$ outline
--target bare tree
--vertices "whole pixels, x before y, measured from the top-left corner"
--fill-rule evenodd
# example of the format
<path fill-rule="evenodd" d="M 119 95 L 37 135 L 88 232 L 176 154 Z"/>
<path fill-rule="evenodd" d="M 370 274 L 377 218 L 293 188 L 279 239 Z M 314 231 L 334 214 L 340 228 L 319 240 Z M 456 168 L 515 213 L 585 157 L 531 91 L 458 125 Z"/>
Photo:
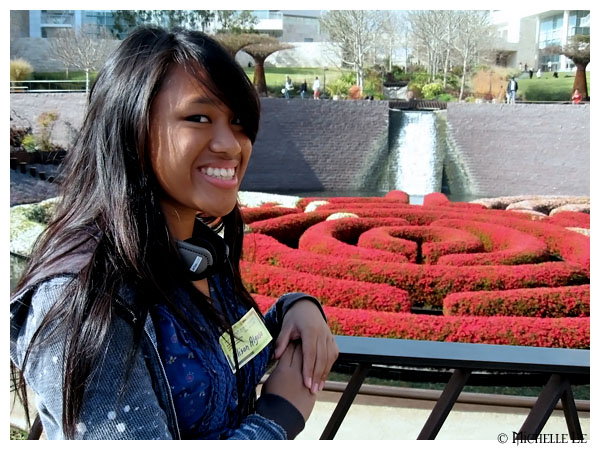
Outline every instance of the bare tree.
<path fill-rule="evenodd" d="M 387 69 L 390 73 L 392 71 L 394 50 L 403 43 L 404 36 L 406 29 L 404 19 L 398 11 L 393 11 L 387 10 L 382 12 L 382 37 L 385 42 L 385 52 L 388 65 Z"/>
<path fill-rule="evenodd" d="M 457 35 L 454 44 L 454 48 L 458 55 L 462 64 L 462 74 L 459 101 L 463 98 L 466 82 L 466 75 L 473 64 L 491 49 L 493 40 L 493 28 L 491 24 L 488 11 L 459 11 L 455 13 L 457 16 Z"/>
<path fill-rule="evenodd" d="M 339 48 L 343 63 L 350 65 L 356 73 L 357 84 L 362 90 L 364 85 L 364 74 L 367 57 L 379 44 L 379 35 L 382 29 L 383 17 L 380 11 L 350 10 L 331 10 L 321 18 L 321 24 L 324 30 L 328 33 L 330 41 L 333 45 Z"/>
<path fill-rule="evenodd" d="M 58 31 L 57 36 L 53 38 L 48 38 L 51 58 L 64 64 L 68 78 L 68 72 L 70 68 L 80 69 L 84 71 L 86 75 L 86 92 L 89 92 L 89 72 L 93 70 L 98 70 L 106 59 L 113 47 L 111 41 L 115 39 L 105 29 L 90 25 L 85 25 L 76 30 L 72 29 L 65 29 Z"/>
<path fill-rule="evenodd" d="M 294 46 L 289 44 L 281 43 L 275 38 L 264 35 L 262 42 L 250 44 L 244 47 L 243 51 L 249 54 L 255 61 L 253 83 L 259 95 L 264 96 L 268 96 L 266 81 L 264 70 L 264 63 L 267 57 L 276 52 L 282 50 L 294 48 Z"/>
<path fill-rule="evenodd" d="M 427 59 L 427 71 L 430 81 L 434 80 L 442 66 L 441 62 L 444 59 L 446 43 L 443 38 L 446 33 L 447 11 L 432 10 L 409 11 L 408 18 L 412 34 L 415 41 L 415 45 L 424 52 Z"/>
<path fill-rule="evenodd" d="M 582 99 L 589 100 L 587 85 L 586 67 L 590 62 L 590 35 L 575 35 L 570 38 L 568 43 L 564 46 L 555 46 L 545 48 L 545 54 L 561 54 L 571 59 L 577 68 L 573 86 L 573 92 L 577 89 L 582 95 Z"/>

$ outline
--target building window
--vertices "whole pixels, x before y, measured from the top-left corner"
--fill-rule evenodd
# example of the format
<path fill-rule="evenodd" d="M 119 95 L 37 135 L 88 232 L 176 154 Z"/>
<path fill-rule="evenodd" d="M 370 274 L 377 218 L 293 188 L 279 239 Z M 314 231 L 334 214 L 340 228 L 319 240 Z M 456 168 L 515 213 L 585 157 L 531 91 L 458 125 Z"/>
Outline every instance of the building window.
<path fill-rule="evenodd" d="M 568 36 L 579 35 L 590 35 L 590 11 L 571 11 L 569 17 Z"/>
<path fill-rule="evenodd" d="M 557 45 L 561 45 L 561 32 L 563 25 L 563 15 L 561 14 L 548 17 L 541 20 L 540 25 L 540 36 L 539 40 L 541 49 L 550 46 Z"/>

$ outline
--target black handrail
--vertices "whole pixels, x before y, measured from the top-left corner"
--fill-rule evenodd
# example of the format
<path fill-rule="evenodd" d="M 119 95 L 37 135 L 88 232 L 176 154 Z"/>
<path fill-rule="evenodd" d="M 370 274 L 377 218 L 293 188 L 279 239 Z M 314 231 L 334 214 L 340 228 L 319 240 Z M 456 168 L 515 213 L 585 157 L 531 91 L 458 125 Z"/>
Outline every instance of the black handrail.
<path fill-rule="evenodd" d="M 494 372 L 518 372 L 539 373 L 549 375 L 548 381 L 519 431 L 521 436 L 537 438 L 560 398 L 571 439 L 583 439 L 582 432 L 569 380 L 570 376 L 590 375 L 590 350 L 444 342 L 341 336 L 335 336 L 340 351 L 339 362 L 356 363 L 357 367 L 322 434 L 320 439 L 333 439 L 373 364 L 452 369 L 453 373 L 417 439 L 434 439 L 437 435 L 473 370 L 484 370 Z"/>

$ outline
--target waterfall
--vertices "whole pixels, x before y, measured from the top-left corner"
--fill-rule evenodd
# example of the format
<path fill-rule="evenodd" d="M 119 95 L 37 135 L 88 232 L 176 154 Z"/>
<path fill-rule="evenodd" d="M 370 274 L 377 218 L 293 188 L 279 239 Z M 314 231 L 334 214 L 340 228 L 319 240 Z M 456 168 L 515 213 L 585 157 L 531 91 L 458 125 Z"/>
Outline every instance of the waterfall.
<path fill-rule="evenodd" d="M 429 193 L 441 191 L 444 160 L 446 152 L 446 140 L 444 123 L 438 119 L 438 115 L 444 112 L 424 111 L 406 111 L 390 110 L 390 139 L 389 174 L 390 184 L 393 189 L 400 190 L 414 196 L 422 196 Z"/>

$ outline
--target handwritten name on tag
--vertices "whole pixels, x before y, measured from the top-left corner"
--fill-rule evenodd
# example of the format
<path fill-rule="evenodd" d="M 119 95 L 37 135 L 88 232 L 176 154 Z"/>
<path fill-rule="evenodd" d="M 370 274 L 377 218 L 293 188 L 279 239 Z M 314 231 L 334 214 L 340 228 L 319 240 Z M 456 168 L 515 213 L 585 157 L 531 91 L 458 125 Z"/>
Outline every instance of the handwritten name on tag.
<path fill-rule="evenodd" d="M 241 368 L 250 361 L 268 345 L 272 338 L 264 324 L 254 309 L 250 309 L 239 321 L 232 326 L 233 332 L 235 339 L 235 346 L 238 362 L 238 367 Z M 236 372 L 235 361 L 233 355 L 233 346 L 232 346 L 229 332 L 224 332 L 219 339 L 219 343 L 234 374 Z"/>

